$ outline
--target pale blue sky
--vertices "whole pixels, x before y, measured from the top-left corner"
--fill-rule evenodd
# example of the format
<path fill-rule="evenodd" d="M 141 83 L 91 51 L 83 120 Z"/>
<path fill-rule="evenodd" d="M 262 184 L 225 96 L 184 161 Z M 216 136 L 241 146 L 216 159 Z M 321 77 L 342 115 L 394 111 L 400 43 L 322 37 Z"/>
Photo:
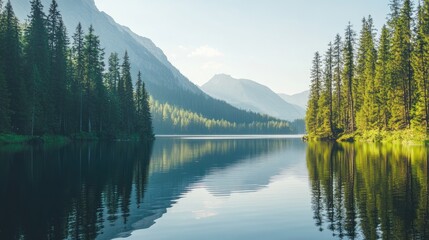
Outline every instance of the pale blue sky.
<path fill-rule="evenodd" d="M 103 0 L 95 0 L 99 9 L 109 14 L 119 23 L 127 26 L 140 35 L 150 38 L 163 50 L 170 60 L 185 76 L 198 85 L 205 84 L 215 73 L 225 73 L 237 78 L 247 78 L 268 86 L 275 91 L 292 94 L 308 89 L 311 61 L 315 51 L 325 52 L 328 43 L 339 32 L 342 36 L 348 21 L 352 23 L 356 32 L 360 31 L 361 19 L 369 14 L 373 16 L 376 28 L 380 29 L 385 22 L 388 11 L 388 0 L 374 0 L 245 0 Z"/>

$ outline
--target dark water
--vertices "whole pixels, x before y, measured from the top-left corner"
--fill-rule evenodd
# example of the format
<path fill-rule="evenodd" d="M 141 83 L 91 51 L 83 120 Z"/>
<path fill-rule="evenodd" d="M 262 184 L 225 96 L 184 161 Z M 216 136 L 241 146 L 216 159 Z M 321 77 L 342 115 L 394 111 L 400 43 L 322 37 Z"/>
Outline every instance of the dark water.
<path fill-rule="evenodd" d="M 74 144 L 64 146 L 24 147 L 11 146 L 0 147 L 0 239 L 107 239 L 118 238 L 155 240 L 160 239 L 320 239 L 429 239 L 429 185 L 428 172 L 429 150 L 425 147 L 405 147 L 389 145 L 305 143 L 293 138 L 204 137 L 200 138 L 187 137 L 183 138 L 160 138 L 152 145 L 132 143 Z"/>

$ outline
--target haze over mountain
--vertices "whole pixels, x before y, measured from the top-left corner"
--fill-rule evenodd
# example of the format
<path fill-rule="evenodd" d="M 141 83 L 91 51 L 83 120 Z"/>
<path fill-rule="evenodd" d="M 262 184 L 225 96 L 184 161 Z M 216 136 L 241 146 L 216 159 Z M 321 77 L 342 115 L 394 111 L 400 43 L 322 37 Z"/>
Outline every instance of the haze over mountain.
<path fill-rule="evenodd" d="M 127 50 L 130 58 L 132 78 L 135 82 L 138 70 L 142 72 L 143 80 L 146 84 L 147 90 L 154 99 L 161 103 L 168 103 L 175 106 L 179 109 L 183 109 L 210 120 L 224 120 L 233 123 L 241 123 L 250 124 L 254 122 L 267 122 L 270 118 L 241 110 L 234 107 L 223 101 L 217 100 L 212 98 L 199 89 L 196 85 L 191 82 L 174 67 L 168 60 L 166 56 L 161 49 L 156 46 L 150 39 L 140 36 L 134 33 L 128 28 L 117 24 L 110 16 L 103 12 L 99 11 L 95 4 L 94 0 L 57 0 L 58 6 L 66 26 L 69 37 L 73 35 L 78 24 L 80 22 L 86 33 L 90 25 L 94 27 L 96 35 L 100 37 L 101 45 L 105 51 L 106 57 L 113 52 L 117 52 L 122 57 Z M 25 21 L 30 13 L 30 0 L 11 0 L 11 2 L 16 14 L 20 21 Z M 46 12 L 47 12 L 52 0 L 41 0 Z M 154 121 L 155 134 L 161 123 Z M 180 119 L 173 119 L 177 122 L 187 122 Z"/>
<path fill-rule="evenodd" d="M 201 87 L 202 90 L 211 96 L 217 99 L 223 100 L 232 105 L 238 108 L 272 116 L 280 119 L 287 120 L 303 119 L 305 114 L 305 110 L 299 106 L 291 104 L 285 101 L 279 96 L 267 87 L 251 80 L 241 79 L 237 79 L 225 74 L 218 74 Z"/>
<path fill-rule="evenodd" d="M 306 110 L 309 97 L 309 90 L 303 92 L 291 95 L 280 93 L 278 95 L 285 100 L 285 101 L 295 105 L 297 105 Z"/>

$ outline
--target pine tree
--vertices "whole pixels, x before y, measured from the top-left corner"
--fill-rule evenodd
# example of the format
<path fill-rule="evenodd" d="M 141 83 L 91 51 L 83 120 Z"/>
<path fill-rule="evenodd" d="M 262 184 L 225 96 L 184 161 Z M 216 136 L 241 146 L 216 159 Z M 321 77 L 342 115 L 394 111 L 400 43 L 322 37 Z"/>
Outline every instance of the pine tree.
<path fill-rule="evenodd" d="M 2 60 L 0 60 L 0 64 L 3 68 L 4 77 L 10 93 L 11 127 L 14 132 L 22 134 L 28 134 L 29 128 L 29 118 L 28 111 L 29 113 L 28 105 L 29 105 L 27 93 L 22 73 L 23 69 L 23 62 L 21 36 L 21 31 L 19 27 L 19 21 L 15 15 L 10 1 L 8 1 L 1 19 L 2 32 L 1 37 L 0 53 Z"/>
<path fill-rule="evenodd" d="M 10 96 L 8 88 L 1 67 L 0 69 L 0 133 L 2 133 L 9 132 L 11 128 L 10 125 L 10 112 L 11 114 L 10 107 Z"/>
<path fill-rule="evenodd" d="M 333 91 L 333 115 L 334 127 L 340 131 L 344 129 L 343 121 L 344 117 L 343 107 L 342 88 L 342 69 L 343 71 L 342 47 L 343 43 L 342 42 L 341 36 L 337 33 L 333 46 Z"/>
<path fill-rule="evenodd" d="M 79 109 L 78 113 L 79 119 L 79 132 L 83 132 L 83 116 L 84 86 L 84 34 L 81 23 L 79 23 L 76 28 L 75 34 L 73 36 L 73 40 L 72 53 L 74 65 L 74 83 L 78 90 L 79 88 L 79 105 L 78 109 Z"/>
<path fill-rule="evenodd" d="M 115 135 L 119 132 L 121 126 L 120 126 L 122 115 L 121 105 L 120 100 L 118 94 L 118 84 L 120 81 L 121 76 L 120 75 L 120 61 L 117 53 L 111 53 L 109 57 L 108 64 L 108 70 L 105 76 L 105 84 L 107 88 L 109 101 L 108 112 L 108 119 L 110 127 L 107 129 L 110 130 L 109 135 Z"/>
<path fill-rule="evenodd" d="M 318 118 L 319 118 L 318 122 L 322 124 L 319 131 L 322 136 L 327 137 L 334 137 L 333 116 L 333 107 L 332 103 L 333 95 L 332 87 L 333 77 L 333 50 L 332 45 L 333 44 L 329 43 L 327 51 L 324 58 L 324 67 L 322 83 L 322 87 L 320 97 L 318 104 L 319 109 L 317 110 L 319 111 Z"/>
<path fill-rule="evenodd" d="M 376 60 L 376 51 L 374 41 L 373 21 L 370 15 L 367 20 L 363 19 L 363 25 L 361 35 L 356 74 L 355 87 L 355 98 L 357 115 L 357 119 L 356 121 L 359 129 L 364 130 L 368 130 L 374 128 L 373 124 L 377 118 L 376 105 L 376 90 L 374 84 Z"/>
<path fill-rule="evenodd" d="M 311 72 L 311 76 L 310 95 L 307 108 L 306 117 L 306 124 L 307 132 L 311 135 L 317 135 L 317 131 L 320 124 L 318 121 L 319 107 L 318 105 L 320 97 L 321 91 L 322 73 L 321 58 L 319 52 L 316 52 L 314 56 L 313 61 Z"/>
<path fill-rule="evenodd" d="M 410 113 L 412 105 L 412 92 L 414 87 L 412 74 L 411 59 L 411 52 L 412 48 L 411 41 L 412 34 L 411 30 L 412 12 L 412 8 L 410 0 L 405 0 L 402 7 L 398 20 L 396 22 L 393 34 L 392 43 L 392 59 L 391 63 L 392 75 L 391 94 L 389 97 L 391 100 L 392 115 L 390 125 L 395 129 L 402 129 L 410 126 Z"/>
<path fill-rule="evenodd" d="M 389 7 L 390 7 L 390 11 L 388 19 L 388 25 L 392 31 L 394 29 L 397 23 L 400 13 L 401 6 L 402 2 L 402 0 L 390 0 Z"/>
<path fill-rule="evenodd" d="M 346 99 L 345 110 L 346 108 L 344 121 L 346 122 L 344 124 L 346 132 L 355 132 L 355 111 L 354 100 L 353 83 L 355 72 L 354 54 L 355 34 L 350 23 L 349 23 L 346 29 L 345 33 L 345 37 L 343 53 L 343 59 L 344 63 L 343 72 L 343 80 L 344 98 Z"/>
<path fill-rule="evenodd" d="M 107 86 L 112 92 L 117 93 L 118 85 L 118 84 L 120 80 L 120 61 L 118 55 L 118 53 L 111 53 L 108 60 L 108 71 L 106 77 L 107 81 L 106 82 Z"/>
<path fill-rule="evenodd" d="M 87 130 L 90 134 L 94 130 L 101 132 L 103 128 L 103 115 L 105 115 L 105 106 L 108 105 L 104 102 L 107 100 L 104 84 L 103 86 L 104 56 L 104 52 L 100 45 L 99 37 L 95 35 L 94 30 L 91 24 L 88 34 L 84 37 L 83 56 L 84 67 L 83 72 L 84 105 L 83 113 L 84 120 L 87 124 Z"/>
<path fill-rule="evenodd" d="M 48 36 L 46 26 L 46 17 L 43 11 L 43 6 L 40 0 L 31 0 L 31 13 L 29 17 L 29 24 L 25 34 L 26 45 L 25 52 L 26 66 L 28 78 L 26 79 L 34 79 L 35 69 L 37 69 L 37 77 L 39 81 L 34 81 L 28 82 L 29 89 L 28 93 L 37 93 L 29 100 L 32 104 L 32 108 L 37 108 L 32 112 L 37 112 L 38 114 L 33 115 L 31 122 L 32 128 L 32 134 L 36 133 L 39 134 L 51 132 L 50 131 L 52 125 L 53 111 L 52 93 L 49 87 L 50 72 L 49 59 L 50 57 L 48 45 Z M 34 85 L 36 82 L 38 85 Z"/>
<path fill-rule="evenodd" d="M 412 124 L 415 129 L 429 133 L 429 108 L 428 104 L 429 88 L 428 82 L 429 72 L 428 66 L 429 60 L 429 43 L 428 39 L 429 31 L 429 1 L 425 1 L 423 6 L 418 5 L 417 25 L 415 31 L 414 45 L 412 59 L 412 64 L 414 72 L 414 77 L 416 82 L 415 99 L 415 103 L 412 110 Z"/>
<path fill-rule="evenodd" d="M 31 80 L 32 86 L 31 91 L 29 95 L 32 101 L 31 108 L 31 131 L 30 129 L 31 136 L 33 136 L 37 133 L 41 133 L 37 129 L 42 129 L 42 125 L 46 122 L 41 121 L 43 112 L 43 105 L 44 103 L 37 98 L 43 94 L 42 85 L 42 81 L 37 65 L 33 65 L 33 68 L 30 80 Z"/>
<path fill-rule="evenodd" d="M 365 17 L 362 20 L 362 28 L 360 33 L 359 46 L 357 50 L 357 54 L 355 72 L 355 77 L 353 81 L 354 103 L 355 105 L 355 109 L 358 113 L 363 103 L 363 98 L 364 96 L 366 83 L 365 82 L 366 80 L 364 72 L 366 68 L 366 62 L 368 51 L 369 46 L 367 45 L 368 41 L 367 42 L 368 36 L 368 23 Z M 357 117 L 359 122 L 359 114 Z"/>
<path fill-rule="evenodd" d="M 390 33 L 386 25 L 382 28 L 379 42 L 377 59 L 376 66 L 376 70 L 374 84 L 374 89 L 376 89 L 376 108 L 378 116 L 374 123 L 374 127 L 379 129 L 383 129 L 387 130 L 389 126 L 390 110 L 388 106 L 389 98 L 389 85 L 391 82 L 391 69 L 389 68 L 390 56 Z"/>
<path fill-rule="evenodd" d="M 54 121 L 53 125 L 55 133 L 60 133 L 64 134 L 65 130 L 65 117 L 66 103 L 67 95 L 66 97 L 67 71 L 67 52 L 68 40 L 65 27 L 57 5 L 56 0 L 53 0 L 49 10 L 47 25 L 48 32 L 49 48 L 51 55 L 50 59 L 51 73 L 50 72 L 51 79 L 50 86 L 53 97 L 53 105 L 55 113 L 54 116 Z"/>
<path fill-rule="evenodd" d="M 145 88 L 145 84 L 142 80 L 142 76 L 140 71 L 139 71 L 137 80 L 136 84 L 135 101 L 136 105 L 137 125 L 137 131 L 140 135 L 140 139 L 145 140 L 149 140 L 153 138 L 153 134 L 152 119 L 150 111 L 149 96 Z"/>
<path fill-rule="evenodd" d="M 124 120 L 123 124 L 124 128 L 128 134 L 132 133 L 134 126 L 134 115 L 135 111 L 134 107 L 135 105 L 133 99 L 133 88 L 131 74 L 131 68 L 127 51 L 126 51 L 124 56 L 122 65 L 121 70 L 121 82 L 122 86 L 120 86 L 121 90 L 119 96 L 122 104 L 123 116 Z"/>
<path fill-rule="evenodd" d="M 139 70 L 135 87 L 135 97 L 136 109 L 136 113 L 140 121 L 141 118 L 140 117 L 142 114 L 142 102 L 143 96 L 142 89 L 143 85 L 142 76 L 141 72 Z"/>
<path fill-rule="evenodd" d="M 4 57 L 5 53 L 4 48 L 1 48 L 0 51 L 0 133 L 2 133 L 10 131 L 10 95 L 8 87 L 3 72 Z M 4 27 L 5 23 L 3 13 L 3 4 L 1 0 L 0 1 L 0 43 L 3 43 L 5 31 Z"/>

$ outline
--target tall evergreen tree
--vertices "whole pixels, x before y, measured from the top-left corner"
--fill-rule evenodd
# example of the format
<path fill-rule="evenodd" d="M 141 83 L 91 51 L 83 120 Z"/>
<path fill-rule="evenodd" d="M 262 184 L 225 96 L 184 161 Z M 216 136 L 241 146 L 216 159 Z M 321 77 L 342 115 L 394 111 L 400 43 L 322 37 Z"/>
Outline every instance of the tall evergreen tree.
<path fill-rule="evenodd" d="M 376 63 L 377 58 L 374 40 L 374 36 L 373 21 L 371 15 L 368 18 L 363 20 L 363 25 L 361 35 L 357 66 L 355 85 L 355 93 L 357 117 L 357 122 L 358 126 L 361 130 L 365 130 L 374 128 L 373 124 L 377 118 L 376 105 L 376 91 L 374 83 Z"/>
<path fill-rule="evenodd" d="M 338 129 L 344 129 L 343 121 L 344 117 L 343 107 L 342 88 L 342 74 L 343 66 L 342 49 L 343 45 L 341 37 L 339 34 L 337 34 L 334 41 L 333 46 L 333 101 L 333 111 L 334 115 L 333 119 L 334 123 L 334 127 Z"/>
<path fill-rule="evenodd" d="M 81 23 L 79 23 L 76 28 L 75 34 L 73 36 L 73 40 L 72 53 L 74 65 L 74 82 L 75 86 L 79 89 L 79 106 L 74 109 L 78 109 L 79 123 L 79 131 L 82 132 L 83 130 L 83 116 L 84 86 L 85 88 L 84 81 L 84 34 Z"/>
<path fill-rule="evenodd" d="M 48 36 L 46 26 L 46 17 L 43 11 L 43 6 L 40 0 L 31 0 L 31 13 L 29 17 L 29 23 L 25 33 L 26 46 L 25 48 L 26 68 L 28 77 L 26 79 L 34 79 L 35 72 L 37 72 L 38 78 L 39 81 L 32 81 L 26 84 L 29 86 L 29 92 L 36 93 L 30 100 L 32 106 L 38 114 L 33 116 L 31 121 L 32 129 L 32 134 L 35 133 L 39 134 L 50 132 L 52 126 L 53 108 L 52 93 L 49 88 L 50 71 L 49 60 L 50 57 L 48 45 Z M 37 86 L 33 84 L 40 84 Z"/>
<path fill-rule="evenodd" d="M 320 99 L 322 79 L 322 67 L 321 58 L 319 52 L 316 52 L 313 59 L 311 71 L 311 76 L 310 95 L 307 108 L 306 117 L 306 126 L 308 134 L 313 134 L 317 135 L 319 125 L 321 124 L 318 121 L 319 108 L 318 104 Z"/>
<path fill-rule="evenodd" d="M 10 108 L 10 97 L 8 88 L 4 76 L 2 69 L 0 69 L 0 133 L 10 132 L 10 117 L 11 113 Z"/>
<path fill-rule="evenodd" d="M 120 83 L 122 84 L 120 94 L 119 96 L 121 100 L 123 113 L 124 123 L 125 128 L 127 133 L 132 133 L 134 126 L 134 113 L 135 113 L 133 97 L 133 89 L 131 73 L 131 68 L 127 51 L 126 51 L 124 56 L 123 61 L 121 68 L 121 79 Z"/>
<path fill-rule="evenodd" d="M 388 104 L 389 100 L 389 85 L 391 82 L 391 71 L 389 61 L 390 63 L 390 33 L 386 25 L 382 28 L 379 42 L 377 59 L 376 66 L 376 71 L 375 75 L 374 88 L 376 92 L 376 108 L 378 116 L 374 123 L 374 127 L 380 129 L 388 129 L 389 125 L 390 114 L 390 109 Z"/>
<path fill-rule="evenodd" d="M 3 60 L 5 53 L 3 47 L 0 51 L 0 133 L 6 132 L 10 131 L 10 95 L 8 87 L 3 72 Z M 0 43 L 3 43 L 4 39 L 5 30 L 4 28 L 5 22 L 3 14 L 3 4 L 1 0 L 0 1 Z"/>
<path fill-rule="evenodd" d="M 65 133 L 65 126 L 66 104 L 67 94 L 66 90 L 67 86 L 67 52 L 68 40 L 65 27 L 60 13 L 58 7 L 56 0 L 53 0 L 49 10 L 47 25 L 48 32 L 49 48 L 51 54 L 50 61 L 51 70 L 50 75 L 51 76 L 50 89 L 52 89 L 53 105 L 55 113 L 53 125 L 55 133 Z"/>
<path fill-rule="evenodd" d="M 136 113 L 139 119 L 142 112 L 142 107 L 143 91 L 142 93 L 143 84 L 141 71 L 138 72 L 137 80 L 135 86 L 135 97 L 136 109 Z"/>
<path fill-rule="evenodd" d="M 84 67 L 83 76 L 84 102 L 84 120 L 87 124 L 87 131 L 90 133 L 95 130 L 101 131 L 103 127 L 103 114 L 105 105 L 104 100 L 106 99 L 105 90 L 103 83 L 104 59 L 104 52 L 100 45 L 99 37 L 95 35 L 93 26 L 90 26 L 88 34 L 84 37 L 83 56 Z"/>
<path fill-rule="evenodd" d="M 319 109 L 318 120 L 322 125 L 319 131 L 323 136 L 330 137 L 334 137 L 333 116 L 333 92 L 332 88 L 333 78 L 333 50 L 332 45 L 333 44 L 329 43 L 327 51 L 324 58 L 324 69 L 322 81 L 323 82 L 322 87 L 321 93 L 318 105 Z"/>
<path fill-rule="evenodd" d="M 112 92 L 117 93 L 118 85 L 121 76 L 120 75 L 120 61 L 117 53 L 113 52 L 109 57 L 108 62 L 108 71 L 106 76 L 107 80 L 107 82 L 106 82 L 108 87 Z"/>
<path fill-rule="evenodd" d="M 429 38 L 428 40 L 429 32 L 429 1 L 425 1 L 422 7 L 419 3 L 417 14 L 417 25 L 415 31 L 414 47 L 413 49 L 412 64 L 414 72 L 414 78 L 416 82 L 416 88 L 414 96 L 415 98 L 415 103 L 412 111 L 413 123 L 412 121 L 413 128 L 429 133 L 429 98 L 428 100 L 429 92 L 429 83 L 428 85 L 429 70 L 428 66 L 429 60 Z"/>
<path fill-rule="evenodd" d="M 346 109 L 345 113 L 344 124 L 346 132 L 355 132 L 355 110 L 354 101 L 353 82 L 355 74 L 354 51 L 355 37 L 355 33 L 352 28 L 352 25 L 349 23 L 345 31 L 345 36 L 343 52 L 343 59 L 344 63 L 343 72 L 343 82 L 344 96 L 346 100 L 345 109 Z"/>
<path fill-rule="evenodd" d="M 412 8 L 410 0 L 405 0 L 401 9 L 399 17 L 395 25 L 392 41 L 392 59 L 391 64 L 392 72 L 391 97 L 390 95 L 392 114 L 390 125 L 395 129 L 402 129 L 410 126 L 410 113 L 412 105 L 413 77 L 412 79 L 411 53 L 412 47 L 411 43 L 412 37 L 412 31 L 411 27 L 412 21 Z"/>
<path fill-rule="evenodd" d="M 136 85 L 136 91 L 135 96 L 136 108 L 137 122 L 136 127 L 141 139 L 145 140 L 149 140 L 153 138 L 153 132 L 151 112 L 150 111 L 149 96 L 146 90 L 144 82 L 142 80 L 142 76 L 140 71 L 139 71 L 137 80 Z"/>
<path fill-rule="evenodd" d="M 390 0 L 389 6 L 390 8 L 390 12 L 388 18 L 388 25 L 392 31 L 394 29 L 397 23 L 398 19 L 400 15 L 400 11 L 402 3 L 402 0 Z"/>
<path fill-rule="evenodd" d="M 107 131 L 110 131 L 109 135 L 114 135 L 121 130 L 120 125 L 122 116 L 121 105 L 120 100 L 118 94 L 118 84 L 120 81 L 121 76 L 120 75 L 120 61 L 117 53 L 111 53 L 108 60 L 108 69 L 105 75 L 105 84 L 107 88 L 107 93 L 109 101 L 108 112 L 108 125 L 110 126 Z"/>
<path fill-rule="evenodd" d="M 1 19 L 2 32 L 1 36 L 0 53 L 1 57 L 0 64 L 3 68 L 4 78 L 9 90 L 10 94 L 11 123 L 13 131 L 22 134 L 28 134 L 29 127 L 28 102 L 26 87 L 22 73 L 23 69 L 23 61 L 21 37 L 21 30 L 19 26 L 19 22 L 14 12 L 10 1 L 8 1 Z"/>

